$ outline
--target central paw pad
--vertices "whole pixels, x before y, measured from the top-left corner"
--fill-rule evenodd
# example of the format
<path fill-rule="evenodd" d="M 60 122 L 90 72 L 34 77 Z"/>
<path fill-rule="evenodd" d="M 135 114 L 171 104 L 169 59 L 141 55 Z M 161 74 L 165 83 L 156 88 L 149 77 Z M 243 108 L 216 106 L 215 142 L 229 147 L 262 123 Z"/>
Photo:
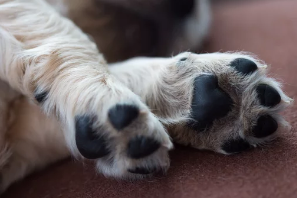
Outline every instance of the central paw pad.
<path fill-rule="evenodd" d="M 233 104 L 231 97 L 219 87 L 218 82 L 218 78 L 213 75 L 201 75 L 195 79 L 194 84 L 194 92 L 192 102 L 192 111 L 191 116 L 195 121 L 190 123 L 190 126 L 196 130 L 201 131 L 205 130 L 212 125 L 213 121 L 222 117 L 226 116 L 231 109 Z"/>

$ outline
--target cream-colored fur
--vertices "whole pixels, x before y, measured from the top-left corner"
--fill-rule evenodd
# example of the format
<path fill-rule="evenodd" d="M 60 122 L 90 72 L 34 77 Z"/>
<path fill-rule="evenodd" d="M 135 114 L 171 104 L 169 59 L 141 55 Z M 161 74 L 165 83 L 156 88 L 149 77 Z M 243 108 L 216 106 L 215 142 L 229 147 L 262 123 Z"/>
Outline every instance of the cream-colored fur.
<path fill-rule="evenodd" d="M 161 123 L 157 119 L 133 92 L 119 82 L 110 74 L 104 59 L 93 42 L 78 28 L 69 20 L 60 16 L 55 10 L 44 1 L 36 0 L 0 0 L 0 79 L 6 83 L 19 94 L 7 98 L 2 96 L 0 101 L 4 103 L 2 114 L 1 139 L 2 147 L 0 159 L 2 167 L 0 189 L 4 190 L 13 182 L 21 178 L 34 170 L 66 156 L 68 152 L 65 148 L 65 143 L 73 156 L 80 157 L 75 140 L 75 117 L 82 115 L 91 115 L 96 117 L 93 127 L 105 126 L 106 131 L 98 131 L 98 136 L 101 132 L 112 139 L 109 143 L 112 151 L 112 155 L 118 162 L 111 167 L 106 165 L 104 159 L 97 160 L 98 167 L 106 175 L 117 177 L 129 177 L 133 178 L 141 177 L 127 172 L 127 170 L 140 166 L 156 166 L 166 170 L 169 166 L 169 160 L 167 154 L 168 149 L 173 148 L 169 137 Z M 141 114 L 130 128 L 126 127 L 130 135 L 119 133 L 110 125 L 107 119 L 107 111 L 116 104 L 132 104 L 140 108 Z M 161 148 L 149 157 L 138 160 L 133 160 L 127 157 L 123 152 L 130 138 L 140 134 L 151 136 L 161 142 Z M 41 106 L 42 111 L 60 123 L 53 123 L 44 116 L 36 106 L 34 96 L 46 91 L 48 94 Z M 46 127 L 50 127 L 41 129 L 38 127 Z"/>
<path fill-rule="evenodd" d="M 198 149 L 206 149 L 225 154 L 229 154 L 220 148 L 223 142 L 240 137 L 247 139 L 249 143 L 255 147 L 268 141 L 276 137 L 278 132 L 289 129 L 289 124 L 283 119 L 279 113 L 292 104 L 292 99 L 285 95 L 281 89 L 281 85 L 273 79 L 266 77 L 267 67 L 265 63 L 246 53 L 223 53 L 195 54 L 186 52 L 178 55 L 172 58 L 136 58 L 120 63 L 115 64 L 110 67 L 110 71 L 123 83 L 127 85 L 131 90 L 139 95 L 166 126 L 173 140 L 184 145 L 189 145 Z M 188 127 L 187 124 L 190 118 L 191 110 L 191 104 L 194 87 L 193 86 L 194 79 L 203 74 L 213 74 L 219 78 L 219 84 L 231 97 L 235 103 L 233 110 L 225 117 L 215 122 L 213 126 L 205 132 L 198 132 Z M 251 130 L 260 116 L 267 114 L 272 115 L 274 119 L 278 121 L 279 127 L 277 131 L 272 135 L 265 138 L 254 138 Z M 259 105 L 258 98 L 255 88 L 260 84 L 266 84 L 271 86 L 277 90 L 281 97 L 281 103 L 275 107 L 269 108 Z M 251 60 L 257 64 L 258 70 L 251 75 L 241 76 L 228 66 L 231 62 L 238 58 L 243 58 Z M 180 61 L 181 58 L 187 58 L 187 61 Z"/>
<path fill-rule="evenodd" d="M 112 155 L 96 160 L 97 169 L 105 175 L 120 178 L 140 178 L 144 176 L 128 173 L 127 169 L 141 166 L 148 168 L 158 166 L 165 171 L 170 167 L 167 151 L 172 148 L 172 144 L 163 124 L 169 129 L 170 134 L 175 141 L 201 149 L 209 149 L 217 152 L 226 153 L 221 148 L 221 143 L 233 137 L 239 137 L 246 138 L 253 146 L 269 140 L 272 136 L 261 139 L 253 138 L 246 129 L 252 127 L 261 113 L 269 113 L 284 127 L 286 123 L 279 114 L 291 101 L 282 91 L 279 84 L 272 79 L 265 77 L 265 68 L 263 63 L 251 56 L 238 53 L 219 53 L 198 55 L 190 53 L 184 53 L 172 58 L 138 58 L 115 64 L 109 68 L 93 42 L 69 20 L 61 16 L 45 2 L 40 0 L 0 0 L 0 80 L 0 160 L 0 190 L 5 190 L 8 186 L 32 172 L 58 160 L 65 158 L 71 154 L 77 158 L 81 157 L 76 147 L 75 136 L 75 116 L 80 115 L 94 115 L 96 119 L 92 126 L 96 128 L 103 126 L 106 130 L 98 130 L 96 134 L 110 137 L 109 145 Z M 218 76 L 220 86 L 230 95 L 237 105 L 227 116 L 216 122 L 208 133 L 199 133 L 190 129 L 186 126 L 191 110 L 191 102 L 194 89 L 193 84 L 194 78 L 202 74 L 213 74 Z M 146 135 L 154 138 L 161 142 L 162 146 L 159 150 L 147 157 L 135 160 L 128 158 L 125 154 L 125 149 L 130 139 L 138 135 Z M 107 117 L 109 109 L 117 104 L 134 104 L 140 109 L 141 115 L 120 133 L 113 128 Z M 262 107 L 258 104 L 254 88 L 258 83 L 266 83 L 273 87 L 281 94 L 282 103 L 271 109 Z M 244 58 L 254 61 L 260 69 L 251 75 L 243 77 L 228 66 L 233 59 Z M 44 92 L 49 93 L 40 105 L 35 100 L 35 96 Z M 115 163 L 109 163 L 112 157 Z"/>

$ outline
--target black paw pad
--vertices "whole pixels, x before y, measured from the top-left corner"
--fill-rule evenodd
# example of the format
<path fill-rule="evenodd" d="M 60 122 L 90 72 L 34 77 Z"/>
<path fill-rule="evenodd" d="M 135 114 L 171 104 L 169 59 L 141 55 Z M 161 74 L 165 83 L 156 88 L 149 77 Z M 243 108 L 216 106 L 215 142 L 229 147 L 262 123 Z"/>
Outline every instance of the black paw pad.
<path fill-rule="evenodd" d="M 188 124 L 195 130 L 202 131 L 211 126 L 214 120 L 226 116 L 231 109 L 233 104 L 233 102 L 229 95 L 220 88 L 218 84 L 218 80 L 216 76 L 210 75 L 201 75 L 195 79 L 194 84 L 194 91 L 192 103 L 191 108 L 192 111 L 191 116 L 195 121 Z"/>
<path fill-rule="evenodd" d="M 76 144 L 78 149 L 82 156 L 83 156 L 88 159 L 96 159 L 104 156 L 110 153 L 109 149 L 107 147 L 107 140 L 105 137 L 101 136 L 94 130 L 92 125 L 93 121 L 93 119 L 89 116 L 77 116 L 75 120 L 76 138 Z"/>
<path fill-rule="evenodd" d="M 174 16 L 181 18 L 188 16 L 193 11 L 195 3 L 194 0 L 170 0 L 171 9 Z"/>
<path fill-rule="evenodd" d="M 34 95 L 36 100 L 38 103 L 42 103 L 46 100 L 48 96 L 48 92 L 46 91 L 41 92 L 35 91 Z"/>
<path fill-rule="evenodd" d="M 120 130 L 131 124 L 132 121 L 137 118 L 139 114 L 139 110 L 136 106 L 132 105 L 123 104 L 119 104 L 109 110 L 108 116 L 110 121 L 114 128 L 115 128 L 118 130 Z"/>
<path fill-rule="evenodd" d="M 225 142 L 222 146 L 222 151 L 223 149 L 226 153 L 230 154 L 234 153 L 238 153 L 246 150 L 252 147 L 250 145 L 248 142 L 241 138 L 239 138 L 237 139 L 229 140 Z"/>
<path fill-rule="evenodd" d="M 234 60 L 230 63 L 230 66 L 235 68 L 236 70 L 242 74 L 247 75 L 252 73 L 257 70 L 257 66 L 253 61 L 243 58 L 238 58 Z"/>
<path fill-rule="evenodd" d="M 152 138 L 143 136 L 138 136 L 134 138 L 128 143 L 128 151 L 127 149 L 128 156 L 134 159 L 139 159 L 148 156 L 156 151 L 160 146 L 160 142 Z"/>
<path fill-rule="evenodd" d="M 277 129 L 278 128 L 278 124 L 276 120 L 269 115 L 262 115 L 258 120 L 256 126 L 254 126 L 252 130 L 254 137 L 261 138 L 263 138 L 273 134 Z"/>
<path fill-rule="evenodd" d="M 256 89 L 258 95 L 259 101 L 260 99 L 260 104 L 267 107 L 272 107 L 280 103 L 281 99 L 281 97 L 277 90 L 270 86 L 265 84 L 259 84 Z"/>
<path fill-rule="evenodd" d="M 134 169 L 128 169 L 128 172 L 136 174 L 151 174 L 157 171 L 157 169 L 155 168 L 147 168 L 141 167 L 137 167 Z"/>

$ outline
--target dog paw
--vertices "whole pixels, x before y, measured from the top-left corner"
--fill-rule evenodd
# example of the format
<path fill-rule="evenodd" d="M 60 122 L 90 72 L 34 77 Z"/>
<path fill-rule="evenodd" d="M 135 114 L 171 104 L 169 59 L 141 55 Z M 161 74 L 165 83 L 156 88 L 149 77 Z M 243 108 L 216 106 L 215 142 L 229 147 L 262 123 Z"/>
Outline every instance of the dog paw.
<path fill-rule="evenodd" d="M 152 175 L 158 172 L 165 172 L 169 167 L 168 150 L 173 147 L 169 137 L 163 126 L 146 107 L 140 104 L 130 103 L 119 103 L 112 105 L 107 109 L 106 116 L 101 116 L 100 121 L 98 116 L 92 115 L 80 115 L 75 117 L 75 137 L 77 148 L 81 155 L 86 158 L 96 160 L 98 170 L 107 176 L 126 179 L 136 179 Z"/>
<path fill-rule="evenodd" d="M 158 100 L 151 103 L 152 109 L 158 109 L 155 113 L 162 118 L 163 122 L 167 125 L 170 134 L 175 141 L 185 145 L 190 145 L 196 148 L 212 150 L 220 153 L 227 154 L 237 153 L 248 149 L 273 139 L 280 130 L 288 125 L 280 114 L 292 101 L 281 89 L 280 84 L 273 79 L 266 76 L 266 66 L 261 62 L 247 55 L 222 53 L 206 54 L 199 55 L 190 53 L 184 53 L 175 57 L 162 71 L 158 86 L 159 96 Z"/>
<path fill-rule="evenodd" d="M 67 86 L 58 92 L 53 87 L 49 87 L 47 92 L 40 88 L 35 90 L 35 99 L 44 110 L 53 109 L 57 112 L 57 116 L 63 127 L 64 136 L 69 149 L 75 157 L 81 157 L 95 161 L 97 165 L 98 171 L 102 172 L 104 175 L 119 178 L 137 178 L 152 174 L 159 171 L 166 171 L 170 166 L 168 152 L 173 146 L 169 136 L 161 122 L 154 116 L 146 105 L 130 90 L 124 86 L 111 76 L 103 77 L 99 75 L 94 79 L 90 76 L 81 77 L 82 81 L 78 81 L 73 74 L 70 79 L 72 83 L 67 82 Z M 57 81 L 57 84 L 62 83 Z"/>

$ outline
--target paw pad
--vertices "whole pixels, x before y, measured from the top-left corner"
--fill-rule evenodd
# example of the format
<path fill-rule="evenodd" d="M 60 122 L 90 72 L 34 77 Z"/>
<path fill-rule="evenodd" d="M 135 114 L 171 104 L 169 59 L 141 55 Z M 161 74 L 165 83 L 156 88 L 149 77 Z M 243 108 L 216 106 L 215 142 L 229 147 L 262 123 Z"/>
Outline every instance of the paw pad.
<path fill-rule="evenodd" d="M 256 126 L 253 127 L 252 131 L 254 136 L 258 138 L 263 138 L 273 134 L 277 129 L 278 128 L 278 124 L 275 119 L 274 119 L 269 115 L 262 115 L 258 120 Z"/>
<path fill-rule="evenodd" d="M 238 58 L 234 60 L 230 63 L 231 68 L 232 67 L 240 73 L 246 75 L 248 75 L 252 73 L 257 70 L 257 66 L 253 61 L 243 58 Z"/>
<path fill-rule="evenodd" d="M 256 89 L 258 95 L 259 101 L 260 99 L 260 104 L 267 107 L 272 107 L 280 103 L 281 99 L 281 97 L 277 90 L 270 86 L 265 84 L 259 84 Z"/>
<path fill-rule="evenodd" d="M 222 145 L 222 151 L 223 149 L 226 153 L 230 154 L 234 153 L 238 153 L 246 150 L 252 147 L 250 145 L 248 142 L 241 138 L 239 138 L 237 139 L 229 140 Z"/>
<path fill-rule="evenodd" d="M 141 167 L 137 167 L 134 169 L 129 169 L 128 172 L 136 174 L 145 174 L 143 175 L 147 174 L 150 174 L 155 172 L 158 170 L 155 168 L 147 168 Z"/>
<path fill-rule="evenodd" d="M 139 114 L 139 110 L 136 106 L 132 105 L 123 104 L 119 104 L 109 110 L 108 116 L 111 123 L 115 129 L 120 130 L 131 124 L 133 120 L 137 118 Z"/>
<path fill-rule="evenodd" d="M 152 138 L 143 136 L 138 136 L 129 141 L 128 146 L 128 151 L 127 149 L 128 156 L 134 159 L 139 159 L 148 156 L 153 153 L 160 147 L 160 143 L 156 140 Z"/>
<path fill-rule="evenodd" d="M 107 147 L 107 140 L 106 138 L 102 136 L 98 136 L 92 125 L 92 118 L 89 116 L 77 116 L 75 120 L 76 140 L 76 144 L 78 149 L 82 156 L 83 156 L 88 159 L 96 159 L 104 156 L 110 153 L 110 152 Z"/>
<path fill-rule="evenodd" d="M 213 75 L 201 75 L 195 79 L 194 86 L 194 92 L 192 102 L 192 111 L 191 116 L 195 121 L 194 123 L 190 123 L 190 126 L 196 130 L 202 131 L 211 126 L 214 120 L 226 116 L 231 109 L 233 104 L 231 97 L 219 87 L 217 77 Z"/>

